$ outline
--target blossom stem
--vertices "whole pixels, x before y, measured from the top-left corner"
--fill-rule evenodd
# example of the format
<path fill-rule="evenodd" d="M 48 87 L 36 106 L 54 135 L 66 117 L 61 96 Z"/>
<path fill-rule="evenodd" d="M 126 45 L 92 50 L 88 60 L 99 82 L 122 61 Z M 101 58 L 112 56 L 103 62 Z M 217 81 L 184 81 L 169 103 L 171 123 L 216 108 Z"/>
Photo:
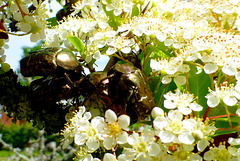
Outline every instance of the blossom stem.
<path fill-rule="evenodd" d="M 188 73 L 185 73 L 187 82 L 186 81 L 187 85 L 187 89 L 190 94 L 189 82 L 188 79 Z"/>
<path fill-rule="evenodd" d="M 23 18 L 26 14 L 27 15 L 22 9 L 18 1 L 19 0 L 15 0 L 16 3 L 21 13 L 21 14 Z"/>
<path fill-rule="evenodd" d="M 237 15 L 235 15 L 235 17 L 230 28 L 229 29 L 229 30 L 233 30 L 232 29 L 237 19 Z"/>
<path fill-rule="evenodd" d="M 165 93 L 166 87 L 170 84 L 166 84 L 165 86 L 164 84 L 164 88 L 159 99 L 159 101 L 157 105 L 158 108 L 160 105 L 160 103 L 163 97 L 164 91 Z"/>
<path fill-rule="evenodd" d="M 230 115 L 228 108 L 229 107 L 225 105 L 225 107 L 227 114 L 228 119 L 230 126 L 231 128 L 232 126 Z"/>
<path fill-rule="evenodd" d="M 138 45 L 140 49 L 141 49 L 143 53 L 145 53 L 144 49 L 142 47 L 139 43 L 139 42 L 134 35 L 133 37 L 135 41 Z"/>
<path fill-rule="evenodd" d="M 8 6 L 8 3 L 0 7 L 0 9 L 2 9 Z M 4 13 L 4 10 L 3 11 Z"/>
<path fill-rule="evenodd" d="M 221 27 L 221 23 L 217 14 L 212 11 L 211 11 L 213 16 L 217 21 L 218 28 L 219 27 Z"/>
<path fill-rule="evenodd" d="M 217 116 L 209 117 L 210 120 L 217 118 L 221 118 L 229 116 L 227 115 L 221 115 Z M 236 114 L 230 114 L 230 116 L 239 116 Z"/>
<path fill-rule="evenodd" d="M 208 107 L 203 116 L 203 123 L 205 121 L 211 108 L 209 107 Z"/>

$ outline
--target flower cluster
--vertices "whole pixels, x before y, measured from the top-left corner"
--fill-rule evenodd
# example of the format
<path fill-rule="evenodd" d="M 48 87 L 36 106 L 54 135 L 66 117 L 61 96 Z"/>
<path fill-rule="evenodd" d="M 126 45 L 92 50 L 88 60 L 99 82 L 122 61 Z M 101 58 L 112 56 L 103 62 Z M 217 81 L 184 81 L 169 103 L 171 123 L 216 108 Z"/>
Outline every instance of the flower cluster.
<path fill-rule="evenodd" d="M 164 100 L 164 107 L 167 109 L 173 109 L 178 108 L 178 109 L 182 114 L 187 115 L 191 113 L 193 109 L 193 111 L 200 111 L 204 108 L 202 106 L 198 104 L 194 101 L 193 94 L 185 93 L 180 93 L 178 90 L 174 95 L 171 91 L 164 95 L 164 96 L 166 100 Z"/>
<path fill-rule="evenodd" d="M 101 148 L 112 151 L 112 153 L 105 153 L 102 160 L 106 161 L 110 159 L 122 161 L 125 160 L 142 160 L 164 160 L 168 159 L 173 160 L 192 160 L 196 159 L 201 160 L 204 158 L 206 160 L 211 160 L 219 158 L 237 159 L 239 157 L 238 153 L 239 149 L 232 146 L 239 144 L 239 139 L 231 138 L 229 140 L 231 147 L 226 148 L 225 146 L 221 145 L 217 147 L 210 146 L 211 139 L 217 129 L 213 124 L 209 124 L 208 121 L 203 122 L 200 118 L 191 118 L 183 117 L 179 110 L 170 110 L 166 116 L 160 107 L 156 107 L 152 110 L 153 126 L 149 125 L 140 126 L 140 128 L 132 132 L 129 126 L 130 119 L 127 115 L 122 115 L 117 118 L 116 114 L 111 110 L 107 110 L 105 114 L 105 118 L 97 116 L 98 117 L 91 118 L 91 113 L 85 111 L 85 107 L 81 106 L 74 116 L 66 126 L 62 133 L 64 137 L 63 147 L 65 147 L 72 142 L 82 150 L 77 152 L 79 160 L 99 160 L 102 158 L 95 158 L 90 154 Z M 210 149 L 201 156 L 193 151 L 195 146 L 199 152 L 203 152 L 209 145 Z M 122 150 L 121 154 L 116 156 L 117 150 Z"/>
<path fill-rule="evenodd" d="M 116 144 L 125 144 L 127 141 L 127 137 L 128 135 L 126 131 L 130 123 L 130 118 L 126 115 L 122 115 L 117 118 L 116 114 L 111 110 L 107 110 L 105 114 L 105 118 L 98 116 L 91 119 L 91 112 L 85 112 L 85 107 L 81 105 L 78 112 L 76 112 L 74 118 L 70 119 L 70 123 L 66 125 L 66 127 L 62 134 L 63 134 L 64 138 L 63 148 L 67 147 L 71 143 L 74 141 L 75 144 L 79 146 L 84 146 L 86 151 L 90 153 L 96 151 L 102 144 L 105 149 L 110 150 L 115 148 Z"/>
<path fill-rule="evenodd" d="M 71 11 L 60 21 L 56 22 L 56 26 L 47 28 L 47 16 L 44 5 L 36 0 L 31 1 L 27 0 L 20 1 L 16 0 L 6 5 L 8 13 L 6 19 L 16 23 L 16 27 L 25 34 L 31 34 L 31 42 L 44 39 L 46 47 L 57 47 L 64 46 L 79 54 L 83 66 L 91 72 L 95 71 L 94 66 L 97 59 L 104 55 L 115 57 L 122 61 L 133 64 L 144 72 L 142 78 L 147 80 L 143 89 L 135 89 L 143 87 L 134 85 L 142 82 L 130 74 L 123 75 L 132 81 L 130 87 L 126 86 L 129 93 L 123 106 L 118 108 L 125 108 L 130 111 L 138 112 L 141 104 L 148 96 L 152 94 L 158 107 L 152 109 L 152 119 L 143 121 L 143 125 L 137 128 L 130 126 L 130 117 L 122 113 L 116 115 L 112 110 L 105 111 L 105 118 L 98 116 L 92 118 L 91 112 L 86 112 L 85 107 L 81 106 L 78 112 L 67 114 L 66 118 L 68 122 L 62 133 L 64 137 L 63 148 L 73 142 L 79 148 L 78 155 L 82 160 L 98 160 L 103 158 L 104 161 L 113 160 L 193 160 L 234 160 L 239 158 L 237 144 L 238 140 L 233 139 L 229 141 L 230 146 L 223 144 L 217 147 L 212 146 L 212 136 L 239 131 L 239 123 L 240 109 L 237 109 L 240 102 L 240 38 L 239 34 L 240 28 L 240 0 L 234 0 L 149 0 L 102 0 L 98 1 L 82 0 L 68 6 Z M 118 96 L 110 96 L 114 99 L 120 97 L 118 91 L 112 93 L 105 89 L 107 83 L 98 88 L 106 94 Z M 101 158 L 94 158 L 92 154 L 102 149 L 106 151 L 105 155 Z M 148 84 L 153 93 L 145 94 L 145 88 Z M 2 67 L 5 57 L 1 49 L 0 51 Z M 36 9 L 30 10 L 31 3 Z M 98 98 L 105 99 L 104 103 L 110 98 Z M 143 92 L 145 97 L 139 97 Z M 45 37 L 46 29 L 49 34 Z M 5 27 L 8 32 L 9 28 Z"/>

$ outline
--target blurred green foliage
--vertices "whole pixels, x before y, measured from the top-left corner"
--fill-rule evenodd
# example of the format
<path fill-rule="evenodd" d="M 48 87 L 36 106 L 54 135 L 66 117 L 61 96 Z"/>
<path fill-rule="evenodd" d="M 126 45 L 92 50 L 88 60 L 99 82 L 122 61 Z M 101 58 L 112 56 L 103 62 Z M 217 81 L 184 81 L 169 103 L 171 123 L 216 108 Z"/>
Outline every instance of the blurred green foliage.
<path fill-rule="evenodd" d="M 37 139 L 38 133 L 38 129 L 33 127 L 31 123 L 27 123 L 25 124 L 20 125 L 16 124 L 12 124 L 9 126 L 5 126 L 1 124 L 0 123 L 1 130 L 0 128 L 0 133 L 2 134 L 2 138 L 6 143 L 13 144 L 11 145 L 15 148 L 17 148 L 17 147 L 22 149 L 25 148 L 28 143 L 29 140 L 32 139 Z"/>
<path fill-rule="evenodd" d="M 31 123 L 27 122 L 27 123 L 20 125 L 12 123 L 10 126 L 6 126 L 0 123 L 0 134 L 2 134 L 2 138 L 6 143 L 11 144 L 15 148 L 20 148 L 22 149 L 28 146 L 29 140 L 36 140 L 38 139 L 39 129 L 36 127 Z M 57 143 L 58 144 L 60 144 L 60 134 L 50 135 L 46 133 L 44 133 L 44 136 L 46 140 L 45 143 L 46 144 L 53 141 Z M 2 145 L 1 144 L 0 147 L 0 151 L 2 147 Z"/>

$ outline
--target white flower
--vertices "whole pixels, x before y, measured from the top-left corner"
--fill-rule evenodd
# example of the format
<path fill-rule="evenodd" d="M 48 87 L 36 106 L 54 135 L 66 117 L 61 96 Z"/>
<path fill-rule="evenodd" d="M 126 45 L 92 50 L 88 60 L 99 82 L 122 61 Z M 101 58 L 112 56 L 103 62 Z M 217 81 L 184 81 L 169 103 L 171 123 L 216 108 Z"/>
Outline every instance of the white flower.
<path fill-rule="evenodd" d="M 101 127 L 101 126 L 98 125 L 102 122 L 104 122 L 104 118 L 100 117 L 99 116 L 92 119 L 90 123 L 89 121 L 91 118 L 91 113 L 89 112 L 85 112 L 85 108 L 86 107 L 82 106 L 78 109 L 80 110 L 74 114 L 76 115 L 71 119 L 70 118 L 70 122 L 63 132 L 64 138 L 64 147 L 65 147 L 72 142 L 73 139 L 75 141 L 73 142 L 77 145 L 81 146 L 86 145 L 87 149 L 85 149 L 89 152 L 93 152 L 99 148 L 101 136 L 99 132 Z"/>
<path fill-rule="evenodd" d="M 166 100 L 164 100 L 164 107 L 168 109 L 172 109 L 179 108 L 177 109 L 185 115 L 187 115 L 189 114 L 193 111 L 200 111 L 204 108 L 203 107 L 195 102 L 194 103 L 194 98 L 193 94 L 185 93 L 181 93 L 178 91 L 175 93 L 169 92 L 164 95 L 164 96 Z"/>
<path fill-rule="evenodd" d="M 122 115 L 117 118 L 116 114 L 111 110 L 110 109 L 106 111 L 105 114 L 106 123 L 104 122 L 102 122 L 98 125 L 103 129 L 101 132 L 102 137 L 103 135 L 103 146 L 107 149 L 109 150 L 113 148 L 117 143 L 119 144 L 123 144 L 127 142 L 127 139 L 128 135 L 126 131 L 123 130 L 128 130 L 128 126 L 130 125 L 130 117 L 126 115 Z"/>
<path fill-rule="evenodd" d="M 219 104 L 221 100 L 228 106 L 232 106 L 236 105 L 239 99 L 240 99 L 240 95 L 238 91 L 236 89 L 235 91 L 234 85 L 229 85 L 229 88 L 226 84 L 225 86 L 217 87 L 216 85 L 215 90 L 216 91 L 211 91 L 210 89 L 210 93 L 205 96 L 208 100 L 207 101 L 208 106 L 214 108 L 212 107 L 216 107 Z"/>
<path fill-rule="evenodd" d="M 127 159 L 127 160 L 131 160 L 135 159 L 138 161 L 145 161 L 150 160 L 151 156 L 153 157 L 157 155 L 160 151 L 160 148 L 158 144 L 156 143 L 155 142 L 156 138 L 154 136 L 154 132 L 149 129 L 144 129 L 144 130 L 139 137 L 139 135 L 138 133 L 134 133 L 128 137 L 127 141 L 131 146 L 131 148 L 125 148 L 123 152 L 123 153 Z"/>
<path fill-rule="evenodd" d="M 119 36 L 115 37 L 108 41 L 107 43 L 109 46 L 109 47 L 106 52 L 109 55 L 111 55 L 118 51 L 120 51 L 124 53 L 130 53 L 131 51 L 131 45 L 132 47 L 135 43 L 133 39 L 128 39 L 125 37 L 124 37 Z"/>

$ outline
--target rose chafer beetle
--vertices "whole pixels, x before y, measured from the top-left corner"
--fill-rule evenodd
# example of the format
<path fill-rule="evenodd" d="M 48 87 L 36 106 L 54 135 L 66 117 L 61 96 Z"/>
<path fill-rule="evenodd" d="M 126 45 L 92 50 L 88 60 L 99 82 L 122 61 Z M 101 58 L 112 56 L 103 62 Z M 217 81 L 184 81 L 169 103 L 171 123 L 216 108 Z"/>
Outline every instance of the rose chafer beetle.
<path fill-rule="evenodd" d="M 57 47 L 53 47 L 51 48 L 47 48 L 42 50 L 38 50 L 30 53 L 20 61 L 20 71 L 22 75 L 26 77 L 41 76 L 51 76 L 58 75 L 62 76 L 66 73 L 73 76 L 77 74 L 82 74 L 83 70 L 83 69 L 76 57 L 70 50 L 62 48 Z"/>
<path fill-rule="evenodd" d="M 118 64 L 114 65 L 108 73 L 109 80 L 108 87 L 108 96 L 113 100 L 113 104 L 117 106 L 113 107 L 118 109 L 113 109 L 115 112 L 124 113 L 124 112 L 130 116 L 133 121 L 133 122 L 138 121 L 147 117 L 150 113 L 152 109 L 155 105 L 155 101 L 150 89 L 148 85 L 145 77 L 141 70 L 132 65 L 128 63 L 123 63 L 125 64 Z"/>

